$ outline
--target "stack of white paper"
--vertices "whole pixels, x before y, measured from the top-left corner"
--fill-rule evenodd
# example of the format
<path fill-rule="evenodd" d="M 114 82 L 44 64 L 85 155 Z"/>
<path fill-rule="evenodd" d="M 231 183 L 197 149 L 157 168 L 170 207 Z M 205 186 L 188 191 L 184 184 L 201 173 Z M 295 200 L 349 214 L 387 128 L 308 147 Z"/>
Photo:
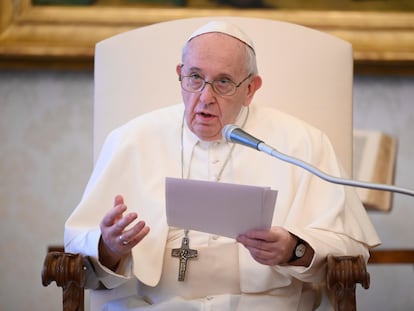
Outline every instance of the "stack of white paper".
<path fill-rule="evenodd" d="M 167 224 L 171 226 L 200 231 L 232 238 L 236 238 L 240 234 L 244 233 L 251 229 L 270 229 L 277 195 L 277 191 L 272 190 L 268 187 L 261 187 L 204 181 L 172 178 L 166 178 L 166 202 Z"/>

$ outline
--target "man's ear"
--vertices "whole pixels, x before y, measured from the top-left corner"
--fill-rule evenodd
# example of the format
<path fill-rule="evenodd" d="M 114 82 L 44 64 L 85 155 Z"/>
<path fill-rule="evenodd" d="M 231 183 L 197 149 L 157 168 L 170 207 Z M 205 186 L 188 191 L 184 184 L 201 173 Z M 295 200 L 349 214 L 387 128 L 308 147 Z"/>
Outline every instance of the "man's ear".
<path fill-rule="evenodd" d="M 179 63 L 181 64 L 177 64 L 176 68 L 176 72 L 178 76 L 179 79 L 181 76 L 181 72 L 183 65 L 184 64 Z"/>
<path fill-rule="evenodd" d="M 251 78 L 251 82 L 254 84 L 254 92 L 255 92 L 259 89 L 261 88 L 262 84 L 262 80 L 261 76 L 257 75 L 254 75 L 252 79 Z"/>
<path fill-rule="evenodd" d="M 250 81 L 247 88 L 247 92 L 248 92 L 245 104 L 243 105 L 246 106 L 250 105 L 255 93 L 262 85 L 262 78 L 258 75 L 254 75 L 250 80 Z"/>

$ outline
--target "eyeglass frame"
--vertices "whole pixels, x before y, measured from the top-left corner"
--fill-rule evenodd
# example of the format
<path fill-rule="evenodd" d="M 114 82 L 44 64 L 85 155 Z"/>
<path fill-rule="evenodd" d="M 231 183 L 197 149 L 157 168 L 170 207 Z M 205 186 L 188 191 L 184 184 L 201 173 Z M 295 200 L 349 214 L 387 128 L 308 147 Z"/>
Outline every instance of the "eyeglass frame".
<path fill-rule="evenodd" d="M 182 89 L 185 91 L 192 93 L 198 93 L 203 91 L 207 83 L 211 86 L 213 91 L 217 94 L 221 96 L 232 96 L 236 93 L 238 88 L 246 81 L 251 77 L 253 76 L 253 73 L 250 73 L 247 77 L 237 84 L 233 81 L 230 79 L 228 79 L 229 82 L 234 85 L 234 92 L 232 93 L 226 94 L 222 94 L 217 91 L 214 85 L 214 82 L 218 81 L 221 79 L 209 81 L 204 79 L 200 77 L 202 79 L 203 83 L 199 90 L 188 90 L 183 87 L 183 78 L 188 78 L 192 77 L 192 75 L 184 76 L 180 75 L 179 78 L 180 84 Z M 181 68 L 184 66 L 182 64 Z"/>

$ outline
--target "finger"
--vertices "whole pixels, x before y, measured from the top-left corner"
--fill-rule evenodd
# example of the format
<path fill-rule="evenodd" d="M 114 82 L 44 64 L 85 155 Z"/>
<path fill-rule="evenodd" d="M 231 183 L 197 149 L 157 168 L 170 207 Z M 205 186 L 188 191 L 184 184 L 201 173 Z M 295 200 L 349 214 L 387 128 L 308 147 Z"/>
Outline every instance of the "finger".
<path fill-rule="evenodd" d="M 274 265 L 283 262 L 283 260 L 282 253 L 275 251 L 266 251 L 258 249 L 257 249 L 252 248 L 248 249 L 251 255 L 257 262 L 268 265 Z"/>
<path fill-rule="evenodd" d="M 137 243 L 131 243 L 133 231 L 132 229 L 125 230 L 137 217 L 136 213 L 129 213 L 123 217 L 117 222 L 112 226 L 105 228 L 101 231 L 103 241 L 111 250 L 119 255 L 125 254 Z M 139 225 L 139 227 L 143 225 Z"/>
<path fill-rule="evenodd" d="M 114 207 L 116 207 L 118 205 L 124 204 L 124 200 L 122 195 L 116 195 L 114 201 Z"/>
<path fill-rule="evenodd" d="M 122 216 L 125 211 L 126 211 L 127 207 L 123 204 L 119 204 L 119 205 L 114 206 L 114 208 L 110 209 L 107 214 L 106 213 L 102 221 L 102 224 L 107 227 L 113 226 L 119 219 L 122 219 Z"/>
<path fill-rule="evenodd" d="M 269 241 L 273 241 L 275 240 L 275 236 L 271 230 L 251 230 L 247 232 L 244 235 L 250 239 L 260 240 Z"/>
<path fill-rule="evenodd" d="M 114 199 L 114 209 L 121 209 L 121 210 L 125 208 L 125 211 L 127 207 L 126 206 L 124 203 L 124 200 L 122 195 L 116 195 Z M 121 219 L 122 215 L 119 215 L 115 218 L 114 222 L 116 222 L 120 217 Z"/>
<path fill-rule="evenodd" d="M 245 235 L 242 235 L 237 238 L 237 241 L 244 245 L 247 248 L 257 249 L 266 250 L 270 249 L 271 245 L 271 243 L 261 239 L 251 238 Z"/>
<path fill-rule="evenodd" d="M 134 246 L 138 243 L 148 234 L 150 230 L 148 226 L 147 227 L 144 221 L 140 221 L 131 228 L 123 232 L 122 233 L 122 237 L 125 241 L 126 240 L 130 242 L 127 244 L 131 244 L 133 246 Z"/>
<path fill-rule="evenodd" d="M 133 212 L 131 212 L 118 219 L 113 226 L 114 230 L 113 232 L 115 235 L 119 235 L 125 231 L 128 226 L 134 222 L 137 218 L 137 213 Z"/>

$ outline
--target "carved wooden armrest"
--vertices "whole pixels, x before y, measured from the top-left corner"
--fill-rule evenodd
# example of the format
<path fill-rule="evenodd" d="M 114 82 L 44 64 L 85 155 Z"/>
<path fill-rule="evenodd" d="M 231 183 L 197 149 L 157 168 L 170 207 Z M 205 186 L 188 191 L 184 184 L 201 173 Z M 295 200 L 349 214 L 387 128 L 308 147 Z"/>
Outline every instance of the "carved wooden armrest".
<path fill-rule="evenodd" d="M 327 288 L 333 296 L 333 303 L 336 311 L 356 311 L 356 298 L 355 294 L 356 284 L 360 283 L 364 289 L 368 289 L 370 284 L 370 276 L 366 269 L 366 265 L 363 256 L 335 256 L 329 255 L 327 259 L 328 263 L 327 274 Z"/>
<path fill-rule="evenodd" d="M 49 251 L 44 261 L 42 272 L 42 282 L 43 286 L 48 286 L 51 282 L 55 281 L 58 287 L 62 287 L 63 295 L 63 311 L 84 311 L 84 296 L 85 274 L 85 267 L 82 255 L 66 253 L 62 251 L 51 251 Z"/>
<path fill-rule="evenodd" d="M 78 254 L 65 253 L 62 249 L 54 248 L 50 248 L 48 253 L 44 261 L 42 272 L 42 282 L 43 286 L 47 286 L 55 280 L 57 286 L 62 287 L 63 295 L 63 311 L 84 311 L 84 297 L 85 275 L 86 266 L 82 255 Z M 356 306 L 355 291 L 357 283 L 360 283 L 366 290 L 369 286 L 370 279 L 366 267 L 365 261 L 362 256 L 328 256 L 327 261 L 327 288 L 333 296 L 333 302 L 336 311 L 356 311 Z"/>

